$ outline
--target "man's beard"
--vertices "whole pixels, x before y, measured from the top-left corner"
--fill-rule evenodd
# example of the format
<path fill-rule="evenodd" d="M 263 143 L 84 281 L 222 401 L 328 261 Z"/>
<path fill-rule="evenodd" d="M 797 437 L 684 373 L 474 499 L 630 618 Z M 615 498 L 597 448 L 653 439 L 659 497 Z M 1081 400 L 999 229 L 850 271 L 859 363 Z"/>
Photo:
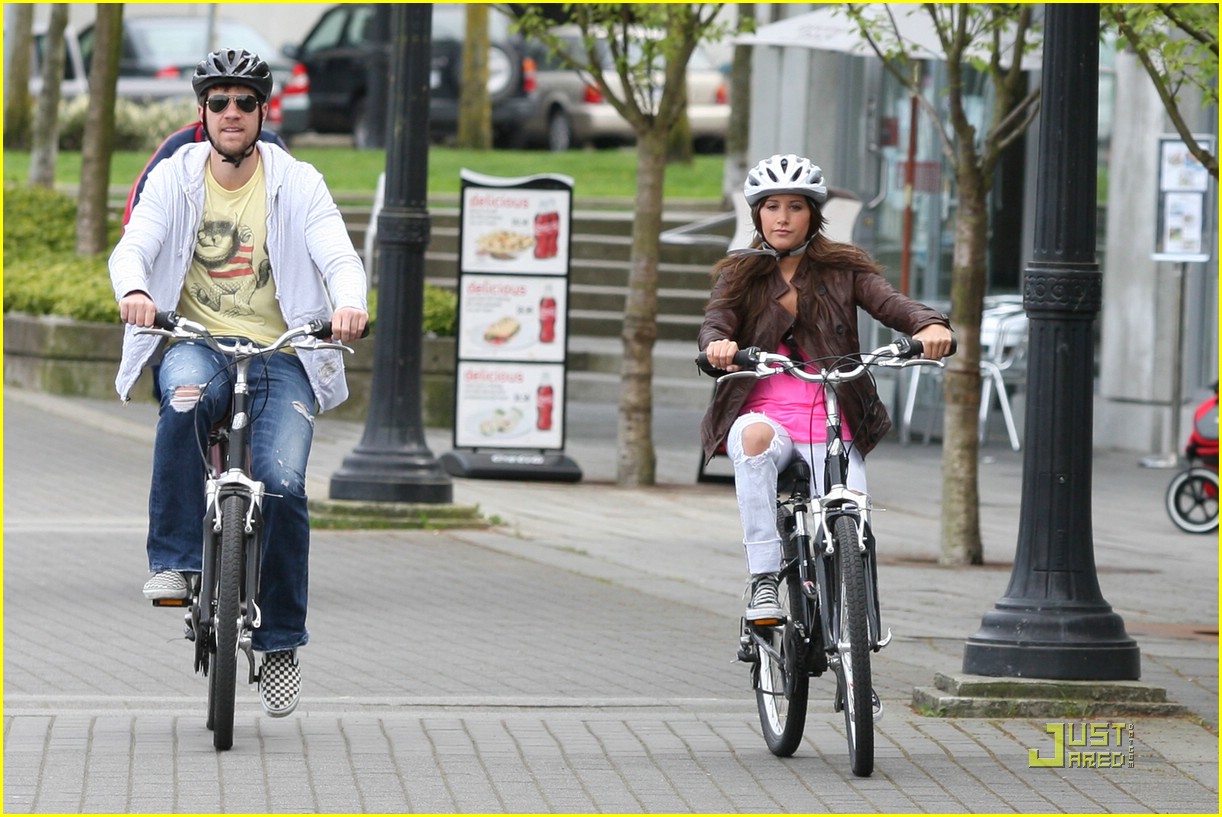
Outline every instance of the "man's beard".
<path fill-rule="evenodd" d="M 222 149 L 212 135 L 205 122 L 204 130 L 207 137 L 214 150 L 222 156 L 222 161 L 234 165 L 236 169 L 245 160 L 255 153 L 255 146 L 262 128 L 262 116 L 260 116 L 259 123 L 255 135 L 251 140 L 240 152 L 228 152 Z"/>

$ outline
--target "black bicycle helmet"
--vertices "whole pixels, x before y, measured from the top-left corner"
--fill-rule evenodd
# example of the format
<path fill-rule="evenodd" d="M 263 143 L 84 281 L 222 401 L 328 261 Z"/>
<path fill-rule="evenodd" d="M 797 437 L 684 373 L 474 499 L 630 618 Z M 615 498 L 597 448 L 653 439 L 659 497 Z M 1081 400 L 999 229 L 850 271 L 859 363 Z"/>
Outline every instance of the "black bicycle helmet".
<path fill-rule="evenodd" d="M 192 85 L 197 98 L 203 100 L 208 90 L 214 87 L 225 85 L 246 85 L 254 90 L 261 103 L 266 102 L 271 93 L 273 82 L 272 74 L 268 63 L 254 53 L 241 49 L 228 48 L 212 52 L 197 65 L 192 81 Z"/>

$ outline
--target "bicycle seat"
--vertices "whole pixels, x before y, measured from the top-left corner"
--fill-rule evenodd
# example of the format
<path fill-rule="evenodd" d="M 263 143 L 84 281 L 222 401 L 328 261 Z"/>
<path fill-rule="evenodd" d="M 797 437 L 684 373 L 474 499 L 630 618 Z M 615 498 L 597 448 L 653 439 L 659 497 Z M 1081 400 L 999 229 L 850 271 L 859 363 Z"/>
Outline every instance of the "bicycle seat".
<path fill-rule="evenodd" d="M 778 494 L 800 494 L 804 496 L 809 496 L 811 474 L 809 464 L 799 457 L 779 473 L 777 482 Z"/>

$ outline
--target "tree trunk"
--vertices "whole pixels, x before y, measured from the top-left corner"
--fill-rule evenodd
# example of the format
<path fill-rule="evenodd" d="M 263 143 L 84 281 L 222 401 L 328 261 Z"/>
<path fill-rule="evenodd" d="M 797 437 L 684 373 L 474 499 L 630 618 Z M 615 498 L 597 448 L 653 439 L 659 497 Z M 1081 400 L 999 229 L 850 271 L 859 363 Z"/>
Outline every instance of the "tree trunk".
<path fill-rule="evenodd" d="M 692 165 L 694 158 L 694 149 L 692 133 L 688 111 L 686 73 L 682 77 L 684 103 L 679 117 L 675 125 L 671 128 L 667 142 L 666 160 L 668 164 L 677 164 Z"/>
<path fill-rule="evenodd" d="M 10 33 L 12 50 L 7 71 L 4 104 L 4 145 L 5 149 L 24 150 L 29 149 L 32 112 L 32 102 L 29 91 L 31 67 L 33 4 L 21 3 L 12 6 L 13 29 Z"/>
<path fill-rule="evenodd" d="M 459 148 L 485 150 L 492 147 L 491 104 L 488 91 L 489 72 L 488 55 L 490 45 L 488 29 L 488 4 L 471 3 L 466 6 L 466 36 L 462 51 L 462 76 L 459 100 L 459 113 L 457 139 Z"/>
<path fill-rule="evenodd" d="M 658 270 L 667 134 L 656 129 L 637 133 L 637 187 L 628 288 L 622 337 L 623 353 L 619 410 L 617 483 L 631 486 L 647 486 L 656 484 L 656 455 L 652 439 L 652 404 L 653 348 L 657 337 L 658 289 Z"/>
<path fill-rule="evenodd" d="M 983 564 L 983 551 L 979 521 L 978 457 L 978 418 L 981 388 L 979 337 L 984 294 L 988 220 L 986 187 L 976 160 L 961 156 L 960 171 L 957 178 L 959 201 L 956 223 L 951 297 L 952 305 L 951 321 L 958 337 L 958 352 L 948 360 L 945 372 L 942 519 L 942 541 L 939 563 L 949 565 Z"/>
<path fill-rule="evenodd" d="M 43 84 L 35 113 L 29 179 L 30 186 L 53 187 L 58 149 L 58 112 L 64 68 L 64 33 L 68 18 L 68 5 L 60 3 L 52 5 L 41 74 Z"/>
<path fill-rule="evenodd" d="M 122 42 L 122 4 L 99 3 L 97 7 L 97 16 L 94 31 L 94 48 L 89 85 L 90 104 L 87 114 L 83 136 L 80 189 L 76 222 L 76 250 L 79 255 L 91 255 L 107 251 L 108 201 L 110 174 L 110 163 L 114 142 L 116 89 Z"/>
<path fill-rule="evenodd" d="M 752 46 L 739 45 L 734 47 L 730 81 L 730 117 L 726 138 L 723 192 L 728 201 L 740 194 L 749 166 L 748 157 L 751 96 L 751 64 Z M 740 18 L 755 18 L 755 4 L 741 4 L 737 9 Z"/>

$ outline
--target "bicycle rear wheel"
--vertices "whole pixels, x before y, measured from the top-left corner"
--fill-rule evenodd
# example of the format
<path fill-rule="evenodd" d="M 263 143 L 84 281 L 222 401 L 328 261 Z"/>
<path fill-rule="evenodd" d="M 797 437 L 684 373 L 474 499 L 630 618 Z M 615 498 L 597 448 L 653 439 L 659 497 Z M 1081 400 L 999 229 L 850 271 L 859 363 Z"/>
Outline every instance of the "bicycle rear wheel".
<path fill-rule="evenodd" d="M 855 775 L 864 777 L 872 774 L 874 759 L 872 685 L 864 561 L 858 549 L 857 530 L 853 519 L 847 516 L 836 518 L 833 529 L 839 564 L 839 636 L 837 645 L 840 659 L 837 669 L 838 688 L 844 713 L 851 769 Z"/>
<path fill-rule="evenodd" d="M 1195 466 L 1180 472 L 1172 479 L 1166 494 L 1166 507 L 1169 515 L 1176 526 L 1188 533 L 1208 533 L 1216 530 L 1218 526 L 1219 505 L 1218 474 L 1207 467 Z"/>
<path fill-rule="evenodd" d="M 804 729 L 809 691 L 809 677 L 804 659 L 805 649 L 797 624 L 803 620 L 801 612 L 805 603 L 800 586 L 799 576 L 794 559 L 797 546 L 790 540 L 782 520 L 777 518 L 783 541 L 783 554 L 786 567 L 780 574 L 778 596 L 786 617 L 782 623 L 771 627 L 760 627 L 755 630 L 769 643 L 769 649 L 758 647 L 759 662 L 756 668 L 756 691 L 757 707 L 765 741 L 770 751 L 778 757 L 788 757 L 795 752 L 800 743 Z"/>
<path fill-rule="evenodd" d="M 216 645 L 209 686 L 209 707 L 216 750 L 228 750 L 232 745 L 235 699 L 241 587 L 246 503 L 242 496 L 232 495 L 222 501 L 221 519 L 220 568 L 218 576 L 216 596 L 216 614 L 213 623 Z"/>

